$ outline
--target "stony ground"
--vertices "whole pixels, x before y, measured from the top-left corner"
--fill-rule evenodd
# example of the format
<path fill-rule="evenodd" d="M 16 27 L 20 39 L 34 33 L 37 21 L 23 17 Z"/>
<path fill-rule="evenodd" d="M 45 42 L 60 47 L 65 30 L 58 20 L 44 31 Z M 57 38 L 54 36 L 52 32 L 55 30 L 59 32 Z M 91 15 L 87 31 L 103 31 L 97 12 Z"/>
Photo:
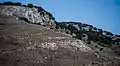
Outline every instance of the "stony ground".
<path fill-rule="evenodd" d="M 75 39 L 60 33 L 56 32 L 55 31 L 48 28 L 49 27 L 44 27 L 39 25 L 31 24 L 25 22 L 21 20 L 18 20 L 13 17 L 11 17 L 0 15 L 0 66 L 120 66 L 114 62 L 111 63 L 112 62 L 106 61 L 102 62 L 98 56 L 99 56 L 98 54 L 94 52 L 94 50 L 89 47 L 85 45 L 83 41 Z M 112 60 L 114 61 L 114 59 Z"/>

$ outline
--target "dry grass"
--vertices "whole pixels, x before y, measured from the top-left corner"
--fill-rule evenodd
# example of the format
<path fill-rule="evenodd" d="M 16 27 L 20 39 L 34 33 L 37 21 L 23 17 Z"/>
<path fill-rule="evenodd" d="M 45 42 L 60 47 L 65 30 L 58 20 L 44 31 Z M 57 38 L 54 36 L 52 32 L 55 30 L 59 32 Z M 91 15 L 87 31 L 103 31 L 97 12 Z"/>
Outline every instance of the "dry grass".
<path fill-rule="evenodd" d="M 51 42 L 55 42 L 58 46 L 59 44 L 59 42 L 63 42 L 71 40 L 71 41 L 75 40 L 75 39 L 60 33 L 58 33 L 50 29 L 47 28 L 49 27 L 44 27 L 39 25 L 31 24 L 29 24 L 23 21 L 17 20 L 15 18 L 9 17 L 4 16 L 0 15 L 0 66 L 83 66 L 87 65 L 94 66 L 92 65 L 98 66 L 98 65 L 100 62 L 99 61 L 94 54 L 95 53 L 84 52 L 77 50 L 76 50 L 73 48 L 71 49 L 60 47 L 56 50 L 48 49 L 49 48 L 44 48 L 38 45 L 42 44 L 40 43 Z M 51 39 L 48 37 L 56 37 L 55 39 Z M 57 38 L 59 37 L 60 37 L 63 39 Z M 62 38 L 63 37 L 67 37 L 66 38 Z M 115 66 L 117 66 L 116 64 Z"/>

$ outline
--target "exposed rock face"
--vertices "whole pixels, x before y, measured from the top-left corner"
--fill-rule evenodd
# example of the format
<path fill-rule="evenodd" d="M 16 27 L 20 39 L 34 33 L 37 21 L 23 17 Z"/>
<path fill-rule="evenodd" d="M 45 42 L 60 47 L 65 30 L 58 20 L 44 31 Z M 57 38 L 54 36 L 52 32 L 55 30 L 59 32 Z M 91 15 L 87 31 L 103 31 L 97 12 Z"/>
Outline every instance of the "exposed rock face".
<path fill-rule="evenodd" d="M 74 24 L 73 26 L 76 27 L 77 30 L 80 30 L 79 25 Z"/>
<path fill-rule="evenodd" d="M 0 9 L 1 13 L 6 15 L 13 16 L 17 18 L 22 18 L 27 19 L 27 21 L 31 22 L 29 23 L 34 23 L 48 26 L 53 27 L 55 27 L 55 23 L 53 19 L 52 20 L 50 15 L 49 17 L 49 13 L 48 15 L 45 11 L 42 11 L 38 12 L 38 8 L 32 7 L 33 8 L 19 6 L 0 6 Z"/>

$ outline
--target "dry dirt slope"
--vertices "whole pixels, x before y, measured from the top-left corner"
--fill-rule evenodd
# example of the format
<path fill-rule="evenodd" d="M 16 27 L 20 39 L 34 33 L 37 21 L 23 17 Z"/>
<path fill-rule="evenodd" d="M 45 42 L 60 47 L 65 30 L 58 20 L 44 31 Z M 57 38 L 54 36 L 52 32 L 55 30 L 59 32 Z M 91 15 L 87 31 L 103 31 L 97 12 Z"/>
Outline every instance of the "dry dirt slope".
<path fill-rule="evenodd" d="M 0 15 L 0 66 L 83 66 L 87 65 L 92 66 L 94 65 L 98 66 L 98 64 L 102 66 L 102 65 L 104 65 L 97 60 L 101 60 L 95 55 L 93 50 L 85 45 L 84 44 L 82 41 L 78 40 L 62 34 L 56 32 L 52 30 L 47 28 L 48 27 L 39 26 L 41 25 L 30 24 L 20 20 L 16 20 L 16 19 L 12 17 L 4 16 Z M 106 64 L 105 66 L 107 66 Z"/>

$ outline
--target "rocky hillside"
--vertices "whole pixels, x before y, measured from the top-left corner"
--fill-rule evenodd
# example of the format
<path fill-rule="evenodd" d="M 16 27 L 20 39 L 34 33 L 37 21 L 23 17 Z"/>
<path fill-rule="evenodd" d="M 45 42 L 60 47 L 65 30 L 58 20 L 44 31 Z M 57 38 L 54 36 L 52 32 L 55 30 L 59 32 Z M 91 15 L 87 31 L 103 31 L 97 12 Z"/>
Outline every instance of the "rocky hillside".
<path fill-rule="evenodd" d="M 72 35 L 72 36 L 77 38 L 82 39 L 84 33 L 85 34 L 86 34 L 88 38 L 86 40 L 100 41 L 101 42 L 108 44 L 115 44 L 115 43 L 119 44 L 120 40 L 119 42 L 120 38 L 120 35 L 116 35 L 110 32 L 102 30 L 103 29 L 99 29 L 91 25 L 86 24 L 79 22 L 58 22 L 56 28 L 62 31 L 67 33 L 68 34 Z M 106 39 L 105 41 L 107 42 L 104 42 L 103 40 Z M 107 41 L 108 38 L 108 43 Z M 113 42 L 110 42 L 111 41 Z"/>
<path fill-rule="evenodd" d="M 4 14 L 8 15 L 12 17 L 16 17 L 16 19 L 21 19 L 27 22 L 31 23 L 38 24 L 51 27 L 52 28 L 56 27 L 55 26 L 55 22 L 54 18 L 51 13 L 50 13 L 46 11 L 41 7 L 33 6 L 32 4 L 28 4 L 28 6 L 24 5 L 22 5 L 19 3 L 5 2 L 6 3 L 2 3 L 4 4 L 0 6 L 0 11 L 3 15 Z"/>
<path fill-rule="evenodd" d="M 91 25 L 80 23 L 82 22 L 58 22 L 56 27 L 59 31 L 64 32 L 67 34 L 69 34 L 73 37 L 83 40 L 89 43 L 89 45 L 91 41 L 93 41 L 104 47 L 108 47 L 113 49 L 114 46 L 115 54 L 116 52 L 119 56 L 120 55 L 120 51 L 117 50 L 120 48 L 120 35 L 114 35 L 113 33 L 106 31 L 101 30 L 103 29 L 99 29 Z M 116 50 L 115 48 L 116 46 Z"/>
<path fill-rule="evenodd" d="M 39 26 L 41 25 L 30 24 L 20 20 L 15 20 L 17 19 L 9 16 L 4 16 L 0 15 L 0 66 L 68 66 L 66 65 L 73 66 L 74 64 L 79 65 L 86 65 L 94 63 L 99 63 L 99 62 L 96 55 L 92 49 L 86 45 L 85 45 L 83 41 L 73 38 L 70 37 L 63 34 L 59 33 L 47 28 L 48 27 Z"/>
<path fill-rule="evenodd" d="M 120 37 L 119 35 L 115 35 L 109 32 L 99 29 L 87 24 L 85 24 L 74 22 L 56 22 L 54 17 L 49 12 L 45 11 L 42 7 L 34 6 L 31 4 L 26 5 L 22 5 L 21 3 L 6 2 L 4 3 L 0 3 L 0 66 L 120 66 Z"/>

